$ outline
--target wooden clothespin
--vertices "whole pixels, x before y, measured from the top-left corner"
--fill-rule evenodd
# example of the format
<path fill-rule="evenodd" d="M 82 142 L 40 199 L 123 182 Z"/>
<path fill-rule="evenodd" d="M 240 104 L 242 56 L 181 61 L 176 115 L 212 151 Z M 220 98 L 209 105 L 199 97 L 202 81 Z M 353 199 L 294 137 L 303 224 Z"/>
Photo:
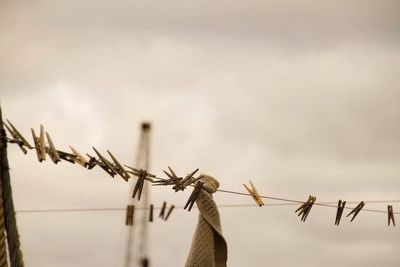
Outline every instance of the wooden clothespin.
<path fill-rule="evenodd" d="M 302 215 L 301 221 L 305 222 L 306 219 L 312 207 L 316 200 L 316 197 L 310 195 L 307 201 L 300 206 L 295 212 L 301 211 L 298 214 L 298 216 Z"/>
<path fill-rule="evenodd" d="M 262 207 L 264 204 L 255 187 L 251 181 L 249 181 L 250 183 L 251 189 L 244 184 L 242 185 L 245 187 L 248 192 L 252 197 L 259 207 Z"/>
<path fill-rule="evenodd" d="M 186 175 L 186 177 L 180 182 L 182 185 L 181 187 L 183 188 L 182 191 L 188 186 L 192 184 L 194 184 L 204 176 L 202 175 L 198 176 L 200 177 L 195 178 L 194 176 L 198 171 L 199 170 L 198 168 L 191 173 Z"/>
<path fill-rule="evenodd" d="M 180 186 L 179 182 L 182 180 L 182 177 L 178 177 L 171 167 L 168 166 L 168 168 L 171 173 L 171 174 L 164 170 L 163 171 L 169 178 L 170 179 L 166 181 L 165 185 L 174 185 L 173 188 L 175 191 L 176 192 L 182 189 Z"/>
<path fill-rule="evenodd" d="M 166 206 L 166 202 L 164 200 L 162 207 L 160 211 L 159 217 L 163 219 L 164 219 Z"/>
<path fill-rule="evenodd" d="M 73 153 L 75 157 L 75 160 L 74 161 L 79 164 L 85 168 L 87 168 L 89 164 L 89 162 L 75 149 L 71 146 L 69 146 Z"/>
<path fill-rule="evenodd" d="M 7 125 L 4 121 L 3 123 L 6 128 L 13 138 L 11 141 L 13 143 L 19 144 L 18 145 L 25 155 L 26 153 L 27 155 L 27 148 L 29 149 L 33 149 L 33 148 L 20 133 L 9 120 L 5 120 L 7 121 L 9 125 Z"/>
<path fill-rule="evenodd" d="M 351 222 L 352 222 L 361 210 L 365 205 L 366 204 L 362 201 L 345 217 L 347 217 L 354 213 L 353 218 L 352 216 Z"/>
<path fill-rule="evenodd" d="M 185 210 L 188 206 L 188 211 L 191 211 L 192 208 L 203 187 L 203 182 L 199 181 L 194 185 L 194 188 L 187 202 L 184 207 Z"/>
<path fill-rule="evenodd" d="M 137 180 L 133 191 L 132 198 L 136 198 L 135 197 L 138 192 L 138 200 L 140 200 L 140 199 L 144 185 L 144 183 L 147 178 L 147 171 L 145 170 L 140 169 L 138 172 L 138 180 Z"/>
<path fill-rule="evenodd" d="M 130 170 L 125 170 L 126 172 L 131 174 L 137 177 L 139 177 L 140 173 L 140 170 L 127 165 L 123 165 L 129 169 Z M 153 179 L 151 178 L 156 178 L 156 176 L 155 175 L 150 173 L 146 171 L 146 176 L 145 180 L 152 182 L 153 182 Z M 159 177 L 158 179 L 160 179 Z"/>
<path fill-rule="evenodd" d="M 33 128 L 31 128 L 31 130 L 37 155 L 39 162 L 46 160 L 46 153 L 44 135 L 44 129 L 42 125 L 40 125 L 40 135 L 41 136 L 37 137 Z"/>
<path fill-rule="evenodd" d="M 88 165 L 88 169 L 92 169 L 93 168 L 97 165 L 99 165 L 98 162 L 94 156 L 93 158 L 90 154 L 86 153 L 86 154 L 89 158 Z"/>
<path fill-rule="evenodd" d="M 394 227 L 395 225 L 395 221 L 394 216 L 393 209 L 392 205 L 388 205 L 387 207 L 388 213 L 388 226 L 390 226 L 390 222 L 392 221 Z"/>
<path fill-rule="evenodd" d="M 98 165 L 112 177 L 114 177 L 117 173 L 113 168 L 110 162 L 106 159 L 97 151 L 95 147 L 91 147 L 93 148 L 95 152 L 98 156 L 100 160 L 100 161 L 97 162 Z"/>
<path fill-rule="evenodd" d="M 126 225 L 133 225 L 134 223 L 134 205 L 129 205 L 127 206 L 126 215 Z"/>
<path fill-rule="evenodd" d="M 153 204 L 150 205 L 149 216 L 149 222 L 153 222 L 153 212 L 154 208 Z"/>
<path fill-rule="evenodd" d="M 335 225 L 339 225 L 341 219 L 346 203 L 346 201 L 339 200 L 338 203 L 337 213 L 336 214 Z"/>
<path fill-rule="evenodd" d="M 47 142 L 48 140 L 49 147 L 46 147 L 46 151 L 49 155 L 52 161 L 56 164 L 61 161 L 60 157 L 57 150 L 56 149 L 48 132 L 46 132 Z"/>
<path fill-rule="evenodd" d="M 69 162 L 73 164 L 75 164 L 76 158 L 77 157 L 73 154 L 68 153 L 63 151 L 57 150 L 57 152 L 59 156 L 61 159 Z"/>
<path fill-rule="evenodd" d="M 130 176 L 125 170 L 123 167 L 108 149 L 107 151 L 108 153 L 112 159 L 114 163 L 113 169 L 127 182 L 130 177 Z"/>
<path fill-rule="evenodd" d="M 174 205 L 171 205 L 170 209 L 168 211 L 166 216 L 164 220 L 167 221 L 167 220 L 175 207 Z"/>

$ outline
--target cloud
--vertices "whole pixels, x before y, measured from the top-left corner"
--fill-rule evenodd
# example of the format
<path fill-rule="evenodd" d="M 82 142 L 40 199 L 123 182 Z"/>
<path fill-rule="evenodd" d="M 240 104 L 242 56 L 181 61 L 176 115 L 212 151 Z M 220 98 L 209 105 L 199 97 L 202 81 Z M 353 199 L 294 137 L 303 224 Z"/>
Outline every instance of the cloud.
<path fill-rule="evenodd" d="M 0 5 L 0 88 L 3 112 L 30 141 L 29 128 L 43 124 L 57 146 L 66 151 L 70 144 L 83 153 L 92 153 L 92 145 L 104 152 L 109 149 L 124 163 L 132 165 L 136 155 L 140 122 L 152 121 L 151 148 L 151 170 L 159 175 L 170 164 L 181 176 L 196 168 L 219 179 L 222 188 L 244 192 L 241 184 L 251 178 L 263 195 L 303 200 L 310 194 L 316 195 L 318 201 L 396 199 L 399 193 L 399 97 L 399 25 L 397 1 L 332 1 L 255 1 L 250 3 L 236 0 L 227 2 L 198 2 L 170 1 L 164 4 L 154 1 L 113 2 L 41 1 L 35 3 L 3 1 Z M 398 265 L 400 259 L 392 250 L 400 243 L 392 229 L 385 226 L 386 214 L 362 213 L 353 224 L 345 220 L 340 227 L 332 226 L 336 209 L 314 207 L 306 223 L 301 223 L 294 213 L 295 206 L 275 207 L 268 202 L 265 208 L 221 209 L 222 224 L 229 251 L 229 266 L 264 266 L 267 261 L 274 266 L 333 266 L 339 264 L 353 266 Z M 26 263 L 32 266 L 55 266 L 107 266 L 123 264 L 126 237 L 122 213 L 17 214 Z M 34 153 L 24 156 L 17 147 L 10 146 L 9 153 L 16 209 L 103 207 L 125 207 L 131 186 L 119 178 L 112 179 L 99 168 L 89 171 L 66 162 L 55 166 L 50 161 L 39 164 Z M 154 266 L 178 266 L 184 263 L 196 222 L 196 211 L 189 213 L 177 209 L 167 223 L 158 221 L 151 226 L 151 253 Z M 164 188 L 152 188 L 152 202 L 159 206 L 164 200 L 182 206 L 191 192 L 174 193 Z M 252 198 L 219 193 L 214 196 L 218 204 L 253 203 Z M 385 204 L 368 204 L 370 208 L 385 210 Z"/>

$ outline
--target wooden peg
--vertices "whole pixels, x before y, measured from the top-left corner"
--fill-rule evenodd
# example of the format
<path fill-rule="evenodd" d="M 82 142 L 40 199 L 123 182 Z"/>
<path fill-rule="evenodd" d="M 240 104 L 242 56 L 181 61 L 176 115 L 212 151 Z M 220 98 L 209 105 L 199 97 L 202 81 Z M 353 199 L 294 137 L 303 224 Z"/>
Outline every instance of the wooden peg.
<path fill-rule="evenodd" d="M 133 225 L 134 223 L 134 205 L 129 205 L 127 206 L 126 215 L 126 225 Z"/>
<path fill-rule="evenodd" d="M 149 222 L 153 222 L 153 211 L 154 207 L 152 203 L 150 206 L 149 215 Z"/>
<path fill-rule="evenodd" d="M 93 148 L 95 152 L 98 156 L 100 160 L 100 162 L 97 162 L 98 165 L 112 177 L 113 177 L 117 174 L 115 170 L 113 168 L 110 162 L 106 159 L 97 151 L 95 147 L 91 147 Z"/>
<path fill-rule="evenodd" d="M 63 151 L 57 150 L 57 152 L 60 158 L 63 160 L 70 162 L 70 163 L 75 164 L 75 160 L 76 158 L 74 154 L 67 153 Z"/>
<path fill-rule="evenodd" d="M 188 206 L 188 211 L 191 211 L 192 208 L 203 187 L 203 182 L 199 181 L 195 184 L 195 185 L 193 190 L 189 198 L 184 207 L 185 210 Z"/>
<path fill-rule="evenodd" d="M 171 205 L 170 209 L 169 209 L 165 218 L 165 221 L 167 221 L 167 220 L 175 207 L 174 205 Z"/>
<path fill-rule="evenodd" d="M 27 155 L 27 150 L 26 148 L 30 149 L 34 149 L 33 148 L 20 133 L 9 120 L 5 120 L 8 122 L 9 125 L 7 125 L 7 123 L 3 122 L 4 125 L 13 138 L 11 141 L 13 143 L 19 144 L 18 145 L 25 155 L 26 153 Z"/>
<path fill-rule="evenodd" d="M 337 213 L 336 214 L 335 225 L 339 225 L 341 219 L 346 203 L 346 201 L 339 200 L 338 203 Z"/>
<path fill-rule="evenodd" d="M 123 167 L 108 149 L 107 151 L 108 153 L 112 159 L 114 163 L 114 170 L 127 182 L 130 177 L 128 173 L 127 173 Z"/>
<path fill-rule="evenodd" d="M 89 158 L 88 164 L 88 168 L 89 170 L 93 168 L 97 165 L 101 166 L 98 163 L 98 162 L 94 156 L 93 158 L 90 154 L 86 153 L 86 154 Z"/>
<path fill-rule="evenodd" d="M 242 185 L 245 187 L 248 192 L 252 197 L 259 207 L 262 207 L 264 204 L 255 187 L 251 181 L 249 181 L 250 183 L 251 189 L 244 184 Z"/>
<path fill-rule="evenodd" d="M 46 131 L 47 142 L 48 140 L 49 147 L 46 147 L 46 151 L 49 155 L 52 161 L 56 164 L 61 161 L 60 157 L 49 134 Z"/>
<path fill-rule="evenodd" d="M 160 211 L 159 217 L 163 219 L 164 219 L 166 206 L 166 202 L 164 200 L 162 207 Z"/>
<path fill-rule="evenodd" d="M 299 212 L 298 215 L 298 216 L 302 215 L 301 221 L 305 222 L 306 218 L 307 218 L 310 211 L 312 207 L 316 200 L 316 197 L 310 195 L 307 201 L 300 206 L 295 212 Z"/>
<path fill-rule="evenodd" d="M 33 128 L 31 128 L 32 136 L 33 138 L 36 151 L 39 162 L 46 160 L 46 153 L 44 141 L 43 126 L 41 125 L 40 137 L 37 137 Z"/>
<path fill-rule="evenodd" d="M 390 222 L 392 221 L 394 227 L 395 225 L 395 221 L 394 216 L 393 209 L 392 205 L 388 205 L 387 207 L 388 211 L 388 226 L 390 226 Z"/>
<path fill-rule="evenodd" d="M 89 166 L 89 162 L 75 149 L 71 146 L 69 146 L 71 150 L 75 156 L 75 162 L 79 164 L 85 168 L 87 168 Z"/>
<path fill-rule="evenodd" d="M 351 216 L 349 215 L 353 214 L 353 216 L 351 220 L 351 222 L 352 222 L 361 210 L 365 205 L 366 204 L 362 201 L 345 217 Z"/>
<path fill-rule="evenodd" d="M 138 175 L 138 180 L 137 180 L 133 191 L 132 198 L 135 198 L 136 194 L 138 194 L 138 200 L 140 200 L 140 199 L 144 185 L 144 183 L 147 177 L 147 171 L 145 170 L 140 169 Z"/>

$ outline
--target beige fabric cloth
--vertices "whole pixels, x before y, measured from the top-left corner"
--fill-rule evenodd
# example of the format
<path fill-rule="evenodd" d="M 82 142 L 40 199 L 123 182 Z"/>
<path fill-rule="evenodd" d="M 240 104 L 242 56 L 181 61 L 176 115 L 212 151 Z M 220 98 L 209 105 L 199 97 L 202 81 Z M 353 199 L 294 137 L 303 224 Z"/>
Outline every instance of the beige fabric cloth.
<path fill-rule="evenodd" d="M 185 267 L 227 267 L 227 244 L 222 234 L 220 219 L 218 210 L 216 204 L 211 195 L 213 193 L 218 189 L 219 185 L 218 181 L 214 178 L 210 176 L 205 175 L 201 180 L 204 183 L 203 188 L 196 200 L 196 203 L 200 213 L 199 215 L 197 227 L 193 237 L 191 248 L 186 262 Z"/>

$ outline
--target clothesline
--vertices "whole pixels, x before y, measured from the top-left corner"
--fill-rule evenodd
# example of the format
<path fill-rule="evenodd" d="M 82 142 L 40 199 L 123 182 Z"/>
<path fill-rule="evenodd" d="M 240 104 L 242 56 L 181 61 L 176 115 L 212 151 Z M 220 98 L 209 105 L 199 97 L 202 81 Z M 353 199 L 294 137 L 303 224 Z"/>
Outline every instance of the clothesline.
<path fill-rule="evenodd" d="M 119 208 L 64 208 L 50 209 L 52 208 L 46 209 L 24 209 L 16 210 L 16 213 L 51 213 L 74 212 L 97 212 L 120 211 L 126 211 L 126 208 Z M 222 205 L 216 205 L 220 208 L 233 208 L 250 207 L 259 208 L 253 204 L 224 204 Z M 288 203 L 269 203 L 262 207 L 267 207 L 290 206 L 296 206 L 297 203 L 290 202 Z M 370 204 L 377 203 L 399 203 L 400 200 L 380 200 L 376 201 L 372 200 L 363 202 Z M 313 205 L 319 205 L 323 206 L 330 205 L 329 207 L 337 207 L 330 204 L 334 204 L 335 203 L 333 202 L 325 202 L 321 203 L 316 203 Z M 363 211 L 376 212 L 386 213 L 386 211 L 377 210 L 363 209 Z M 138 207 L 134 209 L 141 210 L 149 210 L 149 207 Z M 175 209 L 184 209 L 184 206 L 175 206 Z M 160 207 L 154 207 L 155 211 L 156 210 L 162 209 L 161 205 Z M 359 203 L 356 201 L 350 201 L 347 203 Z M 394 212 L 394 214 L 400 214 L 400 212 Z"/>
<path fill-rule="evenodd" d="M 26 154 L 28 149 L 36 149 L 38 159 L 40 163 L 46 159 L 46 153 L 56 165 L 61 159 L 73 163 L 77 163 L 88 169 L 91 169 L 96 166 L 100 167 L 111 176 L 118 175 L 122 177 L 126 182 L 130 178 L 130 174 L 138 178 L 133 193 L 133 198 L 137 195 L 139 200 L 145 181 L 150 181 L 153 186 L 158 185 L 171 186 L 176 192 L 184 189 L 188 186 L 193 186 L 195 188 L 186 205 L 183 209 L 191 202 L 195 201 L 197 193 L 201 190 L 202 184 L 199 180 L 201 176 L 195 178 L 194 176 L 198 169 L 189 174 L 184 177 L 180 177 L 176 175 L 172 168 L 168 167 L 170 173 L 164 171 L 168 178 L 161 178 L 156 175 L 148 173 L 147 170 L 138 170 L 129 166 L 120 164 L 110 151 L 107 151 L 113 162 L 109 161 L 103 156 L 93 147 L 94 150 L 98 156 L 98 158 L 86 154 L 90 159 L 88 162 L 81 154 L 72 147 L 70 147 L 73 153 L 69 153 L 62 151 L 56 149 L 48 133 L 46 131 L 47 143 L 46 141 L 43 126 L 40 127 L 40 134 L 38 138 L 32 128 L 32 133 L 35 146 L 31 146 L 15 127 L 7 119 L 8 125 L 4 123 L 13 138 L 8 138 L 5 132 L 1 132 L 1 139 L 8 143 L 18 144 L 22 151 Z M 263 205 L 261 199 L 268 199 L 277 201 L 288 202 L 284 205 L 294 205 L 301 204 L 300 210 L 303 209 L 302 214 L 307 207 L 307 215 L 312 205 L 335 208 L 339 208 L 336 202 L 317 202 L 315 197 L 310 196 L 308 201 L 297 200 L 271 196 L 259 195 L 251 183 L 252 191 L 245 186 L 249 193 L 244 193 L 235 191 L 219 189 L 218 192 L 254 197 L 259 206 Z M 377 200 L 373 201 L 362 201 L 356 208 L 346 207 L 342 209 L 357 210 L 356 215 L 366 203 L 389 203 L 400 202 L 400 200 Z M 379 213 L 386 213 L 388 211 L 372 209 L 363 209 L 363 211 Z M 18 212 L 38 212 L 41 210 L 36 210 L 30 211 L 26 210 Z M 95 211 L 90 209 L 82 209 L 82 211 Z M 80 211 L 80 209 L 73 209 L 70 211 Z M 400 214 L 400 212 L 393 212 L 393 214 Z M 350 202 L 346 203 L 359 203 L 355 201 Z M 271 203 L 266 206 L 273 206 Z M 227 207 L 225 204 L 220 207 Z M 46 213 L 51 211 L 42 211 Z"/>
<path fill-rule="evenodd" d="M 288 202 L 293 204 L 301 204 L 305 202 L 305 201 L 281 198 L 268 196 L 260 195 L 259 198 L 274 200 Z M 328 207 L 337 208 L 337 202 L 315 202 L 313 205 Z M 400 200 L 373 200 L 369 201 L 362 201 L 365 203 L 396 203 L 400 202 Z M 251 196 L 251 194 L 233 191 L 220 189 L 216 191 L 225 193 L 241 195 L 246 196 Z M 371 209 L 363 209 L 363 211 L 375 212 L 380 213 L 387 213 L 387 211 Z M 361 201 L 345 201 L 349 204 L 353 204 L 358 203 Z M 346 209 L 352 210 L 354 208 L 348 207 L 343 208 Z M 393 214 L 400 214 L 400 212 L 393 212 Z"/>

